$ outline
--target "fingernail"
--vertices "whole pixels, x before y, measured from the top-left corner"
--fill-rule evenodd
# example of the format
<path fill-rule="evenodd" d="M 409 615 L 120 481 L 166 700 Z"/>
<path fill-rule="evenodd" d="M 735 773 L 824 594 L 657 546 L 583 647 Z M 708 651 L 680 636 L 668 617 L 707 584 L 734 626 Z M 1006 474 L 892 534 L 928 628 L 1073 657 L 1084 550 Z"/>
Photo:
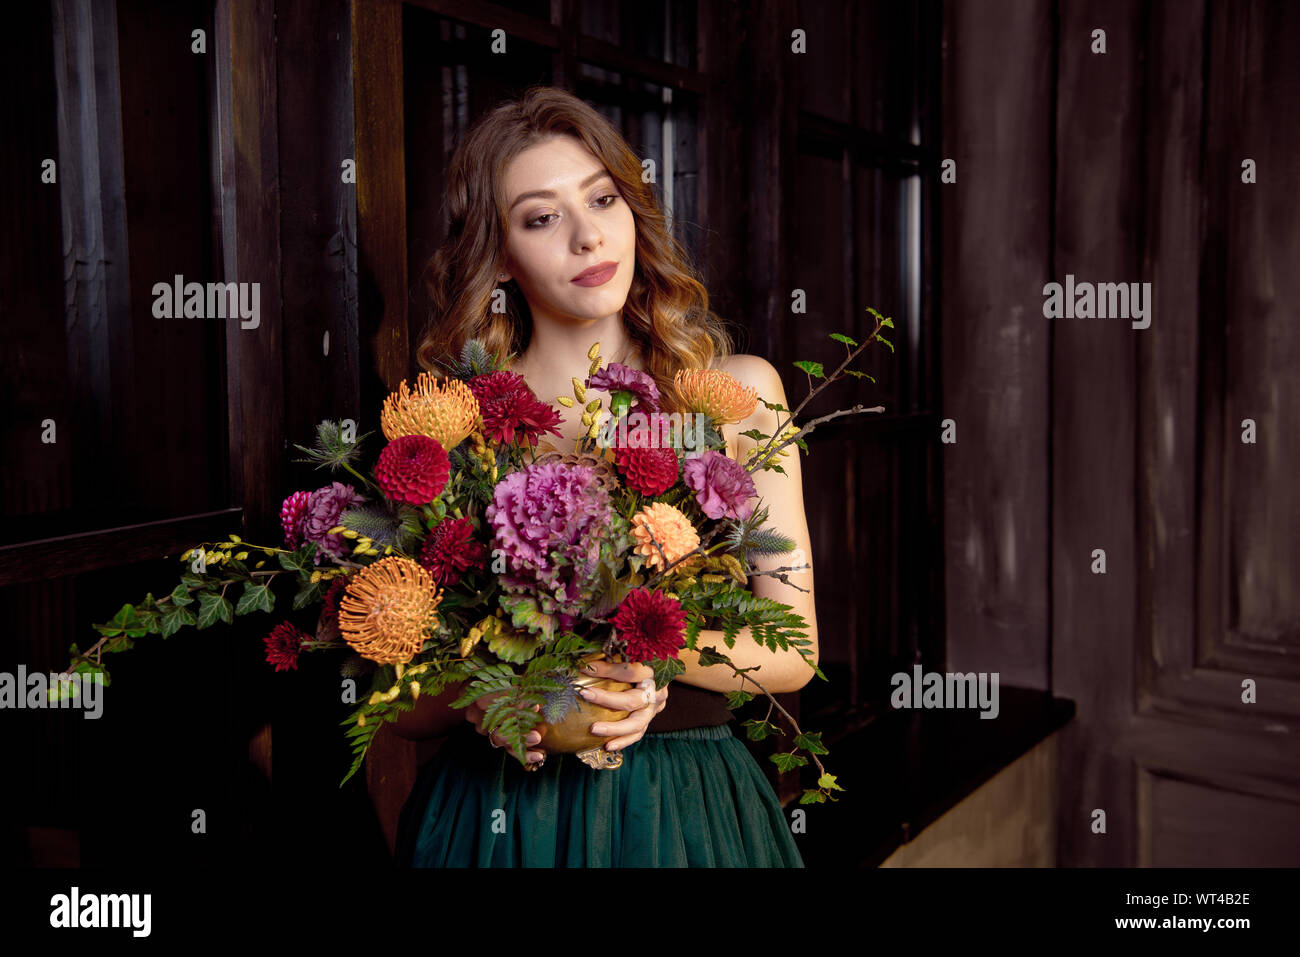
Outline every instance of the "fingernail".
<path fill-rule="evenodd" d="M 593 724 L 590 729 L 590 733 L 597 735 L 603 734 L 604 730 L 604 726 L 600 724 Z"/>
<path fill-rule="evenodd" d="M 580 695 L 585 699 L 590 701 L 593 697 L 593 692 L 589 689 L 580 689 Z"/>
<path fill-rule="evenodd" d="M 534 731 L 535 732 L 530 732 L 526 739 L 526 743 L 531 745 L 540 742 L 541 738 L 540 734 Z"/>
<path fill-rule="evenodd" d="M 540 754 L 535 753 L 533 754 L 529 754 L 527 759 L 529 763 L 537 763 L 541 761 L 543 756 Z"/>

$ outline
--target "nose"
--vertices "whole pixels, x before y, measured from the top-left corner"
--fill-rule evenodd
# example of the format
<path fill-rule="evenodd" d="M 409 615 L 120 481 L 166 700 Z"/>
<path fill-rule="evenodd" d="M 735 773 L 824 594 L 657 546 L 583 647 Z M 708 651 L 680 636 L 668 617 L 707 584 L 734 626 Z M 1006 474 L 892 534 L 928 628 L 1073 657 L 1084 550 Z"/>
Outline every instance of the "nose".
<path fill-rule="evenodd" d="M 603 233 L 590 211 L 583 211 L 574 216 L 571 221 L 573 225 L 573 241 L 576 253 L 581 253 L 598 248 L 603 244 Z"/>

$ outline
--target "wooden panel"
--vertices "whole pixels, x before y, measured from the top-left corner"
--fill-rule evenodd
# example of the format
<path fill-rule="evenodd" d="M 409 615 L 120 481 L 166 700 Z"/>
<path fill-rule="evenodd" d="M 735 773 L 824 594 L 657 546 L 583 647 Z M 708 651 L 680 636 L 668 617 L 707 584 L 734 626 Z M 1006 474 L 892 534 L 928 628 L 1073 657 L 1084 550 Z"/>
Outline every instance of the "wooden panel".
<path fill-rule="evenodd" d="M 1300 498 L 1295 477 L 1300 461 L 1292 419 L 1300 397 L 1294 369 L 1300 346 L 1297 324 L 1300 278 L 1292 267 L 1300 253 L 1300 237 L 1293 218 L 1283 213 L 1292 200 L 1294 180 L 1300 172 L 1300 136 L 1290 112 L 1300 93 L 1300 70 L 1290 45 L 1300 34 L 1300 8 L 1288 3 L 1256 2 L 1213 7 L 1210 55 L 1206 174 L 1210 192 L 1206 269 L 1220 277 L 1209 287 L 1202 329 L 1206 402 L 1203 519 L 1205 525 L 1198 658 L 1208 664 L 1300 680 L 1300 596 L 1294 585 L 1300 570 Z M 1256 184 L 1242 183 L 1242 162 L 1249 157 L 1257 165 Z M 1255 421 L 1256 444 L 1242 442 L 1243 419 Z"/>
<path fill-rule="evenodd" d="M 1130 713 L 1135 694 L 1133 673 L 1137 588 L 1134 442 L 1136 425 L 1135 337 L 1145 334 L 1126 319 L 1044 319 L 1042 284 L 1026 283 L 1021 297 L 1032 323 L 1052 327 L 1051 460 L 1051 617 L 1053 690 L 1077 701 L 1080 721 L 1065 738 L 1084 752 L 1065 751 L 1061 829 L 1063 861 L 1086 866 L 1129 866 L 1136 852 L 1136 823 L 1130 814 L 1113 812 L 1130 806 L 1134 786 L 1132 766 L 1108 753 L 1108 724 Z M 1050 279 L 1063 283 L 1071 273 L 1080 281 L 1124 283 L 1142 280 L 1140 250 L 1141 185 L 1137 170 L 1141 115 L 1139 59 L 1144 41 L 1140 8 L 1123 2 L 1085 3 L 1069 0 L 1060 4 L 1060 38 L 1055 145 L 1057 155 L 1054 254 Z M 1093 808 L 1110 810 L 1108 840 L 1097 841 L 1087 825 Z M 1090 52 L 1090 33 L 1099 24 L 1106 25 L 1107 53 Z M 1106 574 L 1093 573 L 1094 549 L 1106 551 Z"/>
<path fill-rule="evenodd" d="M 945 596 L 950 667 L 959 671 L 998 671 L 1004 683 L 1036 688 L 1049 688 L 1050 669 L 1048 645 L 1050 356 L 1051 328 L 1042 315 L 1040 292 L 1050 266 L 1051 191 L 1051 8 L 1040 3 L 946 4 L 942 157 L 956 160 L 956 183 L 935 185 L 942 207 L 942 417 L 956 421 L 956 444 L 938 445 L 943 459 Z"/>
<path fill-rule="evenodd" d="M 1294 825 L 1300 813 L 1300 803 L 1270 800 L 1228 790 L 1203 782 L 1181 780 L 1160 775 L 1143 774 L 1143 789 L 1146 800 L 1141 826 L 1150 830 L 1146 837 L 1149 859 L 1142 866 L 1203 868 L 1234 867 L 1295 867 L 1300 864 L 1300 830 Z"/>
<path fill-rule="evenodd" d="M 71 480 L 73 502 L 85 503 L 104 495 L 110 503 L 126 492 L 123 470 L 99 468 L 98 464 L 117 461 L 118 450 L 130 447 L 131 428 L 127 415 L 135 382 L 129 349 L 132 341 L 128 301 L 129 287 L 115 3 L 94 4 L 86 0 L 63 0 L 53 5 L 55 71 L 59 92 L 59 178 L 64 228 L 64 320 L 67 330 L 67 381 L 72 394 L 70 422 L 64 422 L 64 440 L 72 443 L 73 469 Z"/>
<path fill-rule="evenodd" d="M 320 3 L 297 0 L 277 4 L 276 20 L 280 169 L 284 376 L 286 393 L 294 398 L 286 406 L 286 437 L 289 442 L 310 447 L 318 421 L 350 418 L 360 425 L 357 306 L 356 183 L 343 181 L 343 162 L 353 158 L 353 121 L 350 4 L 345 0 Z M 290 488 L 309 490 L 328 483 L 327 474 L 305 465 L 292 466 Z"/>
<path fill-rule="evenodd" d="M 358 269 L 362 367 L 360 405 L 367 430 L 377 430 L 382 400 L 406 378 L 414 378 L 415 364 L 409 343 L 405 187 L 402 13 L 399 3 L 352 0 L 352 73 L 357 171 Z M 388 726 L 376 736 L 366 761 L 366 781 L 389 848 L 393 849 L 400 809 L 416 779 L 415 743 L 396 737 Z"/>

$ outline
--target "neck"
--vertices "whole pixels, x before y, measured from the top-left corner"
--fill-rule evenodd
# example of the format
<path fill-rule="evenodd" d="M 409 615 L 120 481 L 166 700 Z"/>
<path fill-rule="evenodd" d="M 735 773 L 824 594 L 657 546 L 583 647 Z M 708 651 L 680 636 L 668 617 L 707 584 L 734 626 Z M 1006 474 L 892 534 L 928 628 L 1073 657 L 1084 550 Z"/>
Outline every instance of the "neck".
<path fill-rule="evenodd" d="M 560 323 L 549 321 L 534 321 L 531 339 L 528 346 L 512 365 L 512 370 L 527 378 L 535 390 L 559 383 L 567 383 L 572 376 L 582 380 L 586 378 L 590 364 L 587 354 L 593 343 L 600 342 L 600 354 L 605 364 L 615 360 L 638 370 L 643 368 L 639 351 L 627 334 L 620 313 L 589 323 Z"/>

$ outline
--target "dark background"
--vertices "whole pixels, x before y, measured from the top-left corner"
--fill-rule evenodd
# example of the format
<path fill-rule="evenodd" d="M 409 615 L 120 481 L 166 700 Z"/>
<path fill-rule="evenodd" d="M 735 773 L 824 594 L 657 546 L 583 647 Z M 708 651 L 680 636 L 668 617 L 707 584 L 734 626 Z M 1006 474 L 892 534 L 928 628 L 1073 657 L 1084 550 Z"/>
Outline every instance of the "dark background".
<path fill-rule="evenodd" d="M 873 864 L 1040 742 L 1055 749 L 1045 813 L 1009 797 L 1000 813 L 1050 834 L 1051 862 L 1069 866 L 1288 864 L 1300 863 L 1300 767 L 1291 738 L 1300 722 L 1300 506 L 1296 436 L 1300 236 L 1294 200 L 1300 169 L 1300 6 L 1280 0 L 1128 2 L 471 2 L 59 0 L 11 5 L 0 39 L 0 176 L 7 220 L 0 238 L 2 529 L 0 536 L 0 671 L 59 669 L 122 604 L 175 586 L 179 552 L 237 529 L 249 540 L 277 545 L 279 502 L 329 479 L 290 460 L 321 418 L 352 418 L 373 432 L 383 396 L 418 371 L 413 354 L 425 321 L 417 277 L 443 234 L 443 170 L 458 139 L 477 115 L 535 82 L 564 86 L 596 105 L 655 166 L 676 233 L 704 270 L 714 309 L 740 330 L 739 350 L 771 359 L 795 403 L 807 392 L 794 359 L 838 361 L 831 331 L 866 337 L 869 305 L 894 318 L 896 353 L 872 348 L 861 366 L 879 382 L 837 384 L 807 415 L 863 401 L 887 413 L 819 428 L 804 464 L 823 668 L 830 677 L 782 700 L 832 748 L 827 762 L 850 791 L 837 808 L 811 808 L 805 859 Z M 101 721 L 72 712 L 3 711 L 5 850 L 17 864 L 222 863 L 262 859 L 383 863 L 399 806 L 428 750 L 388 736 L 346 789 L 335 664 L 309 655 L 298 672 L 271 673 L 259 641 L 279 615 L 150 642 L 115 661 Z M 919 662 L 927 670 L 998 672 L 1003 690 L 1002 720 L 892 711 L 890 676 Z M 262 324 L 152 318 L 152 284 L 175 276 L 260 282 Z M 1070 273 L 1081 281 L 1154 283 L 1153 321 L 1044 319 L 1042 285 Z M 40 182 L 43 159 L 57 159 L 58 183 Z M 1242 679 L 1258 683 L 1258 704 L 1241 703 Z M 1088 827 L 1097 807 L 1109 814 L 1104 838 Z M 207 835 L 190 833 L 193 809 L 207 812 Z M 790 313 L 795 289 L 807 293 L 808 314 Z M 357 161 L 357 183 L 341 182 L 343 160 Z M 1242 183 L 1242 159 L 1255 160 L 1257 183 Z M 1244 418 L 1256 421 L 1256 444 L 1240 441 Z M 39 441 L 45 419 L 57 423 L 57 443 Z M 500 28 L 508 51 L 492 54 L 490 31 Z M 1106 550 L 1106 574 L 1092 573 L 1095 548 Z M 942 160 L 956 161 L 956 182 L 941 181 Z"/>

